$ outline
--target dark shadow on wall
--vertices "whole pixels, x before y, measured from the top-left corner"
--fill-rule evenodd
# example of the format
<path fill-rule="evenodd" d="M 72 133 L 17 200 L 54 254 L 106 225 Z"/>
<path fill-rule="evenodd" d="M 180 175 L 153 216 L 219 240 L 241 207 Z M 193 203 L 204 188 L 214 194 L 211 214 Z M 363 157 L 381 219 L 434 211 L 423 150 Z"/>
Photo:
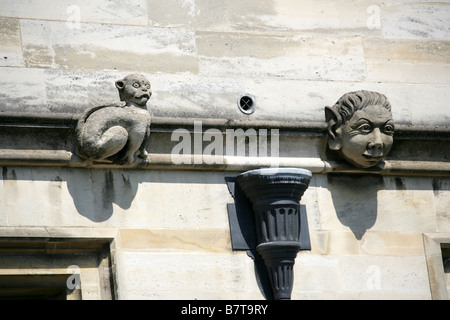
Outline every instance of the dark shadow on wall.
<path fill-rule="evenodd" d="M 384 189 L 384 181 L 382 176 L 376 175 L 356 175 L 334 174 L 327 175 L 328 187 L 331 193 L 334 206 L 339 221 L 350 229 L 358 240 L 361 240 L 367 230 L 374 226 L 377 218 L 377 195 L 378 191 Z"/>
<path fill-rule="evenodd" d="M 81 170 L 67 180 L 67 186 L 72 198 L 77 211 L 82 215 L 94 222 L 102 222 L 107 220 L 113 215 L 113 203 L 124 209 L 129 209 L 137 192 L 139 181 L 131 181 L 130 177 L 126 172 L 119 170 L 111 170 L 105 169 L 103 170 Z"/>
<path fill-rule="evenodd" d="M 118 208 L 123 209 L 124 215 L 128 213 L 137 197 L 137 193 L 142 184 L 153 183 L 157 185 L 174 184 L 223 184 L 223 172 L 211 172 L 206 175 L 200 175 L 195 171 L 179 171 L 141 170 L 114 168 L 97 168 L 93 169 L 81 168 L 51 167 L 11 167 L 1 166 L 0 171 L 0 186 L 4 180 L 9 182 L 4 185 L 5 194 L 13 195 L 23 203 L 27 201 L 33 203 L 36 199 L 28 193 L 19 195 L 20 188 L 15 185 L 13 181 L 47 181 L 56 183 L 48 186 L 48 191 L 43 193 L 48 196 L 48 202 L 53 203 L 55 211 L 62 215 L 67 214 L 61 206 L 61 201 L 68 193 L 78 214 L 94 222 L 104 222 L 110 219 Z M 146 203 L 162 203 L 162 192 L 141 194 Z M 170 187 L 164 191 L 169 194 L 170 201 L 175 201 Z M 31 190 L 39 185 L 31 185 Z M 63 187 L 64 182 L 68 188 Z M 159 190 L 157 186 L 154 187 Z"/>

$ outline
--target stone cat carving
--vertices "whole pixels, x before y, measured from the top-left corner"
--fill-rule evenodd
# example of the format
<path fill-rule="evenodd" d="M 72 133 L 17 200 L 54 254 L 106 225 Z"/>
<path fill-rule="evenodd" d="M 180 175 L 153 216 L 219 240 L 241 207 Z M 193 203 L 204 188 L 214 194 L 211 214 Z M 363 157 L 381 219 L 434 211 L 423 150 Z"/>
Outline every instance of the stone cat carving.
<path fill-rule="evenodd" d="M 79 120 L 76 130 L 77 144 L 77 152 L 80 157 L 89 161 L 112 162 L 120 164 L 137 162 L 140 159 L 147 160 L 147 153 L 145 147 L 149 137 L 151 119 L 146 104 L 152 94 L 150 82 L 143 75 L 137 74 L 131 74 L 120 80 L 116 81 L 115 85 L 119 92 L 120 100 L 125 102 L 125 104 L 116 104 L 103 106 L 99 106 L 88 109 Z"/>

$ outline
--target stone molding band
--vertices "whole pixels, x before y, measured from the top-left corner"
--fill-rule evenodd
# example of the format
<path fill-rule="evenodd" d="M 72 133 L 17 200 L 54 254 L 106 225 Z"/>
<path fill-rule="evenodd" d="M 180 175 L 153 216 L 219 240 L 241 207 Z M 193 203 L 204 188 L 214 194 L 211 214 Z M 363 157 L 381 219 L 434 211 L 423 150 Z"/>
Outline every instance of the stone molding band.
<path fill-rule="evenodd" d="M 189 129 L 194 126 L 194 121 L 202 121 L 202 128 L 215 128 L 223 130 L 229 128 L 279 129 L 280 131 L 291 132 L 302 132 L 324 136 L 326 135 L 327 123 L 315 121 L 287 121 L 265 120 L 239 120 L 188 118 L 156 117 L 152 117 L 152 132 L 166 132 L 181 127 Z M 28 128 L 26 127 L 49 129 L 47 128 L 64 129 L 75 129 L 81 114 L 77 114 L 59 113 L 55 114 L 7 112 L 0 112 L 0 127 L 21 128 Z M 396 139 L 412 137 L 416 139 L 429 139 L 434 138 L 450 140 L 450 126 L 436 126 L 401 124 L 396 124 L 396 129 L 395 133 Z"/>
<path fill-rule="evenodd" d="M 327 161 L 316 158 L 279 158 L 275 161 L 269 157 L 262 158 L 256 157 L 233 157 L 223 156 L 224 163 L 208 165 L 206 164 L 184 164 L 178 165 L 173 163 L 170 154 L 150 154 L 148 156 L 148 163 L 129 167 L 123 165 L 97 164 L 88 167 L 99 168 L 114 168 L 148 170 L 192 170 L 237 172 L 261 168 L 277 167 L 297 167 L 309 170 L 315 174 L 338 173 L 393 175 L 450 177 L 450 162 L 422 161 L 393 161 L 386 160 L 383 168 L 379 168 L 359 169 L 352 166 L 343 161 Z M 4 149 L 0 151 L 0 166 L 39 166 L 85 168 L 88 164 L 73 157 L 72 152 L 63 150 L 51 151 L 53 150 L 18 150 Z"/>

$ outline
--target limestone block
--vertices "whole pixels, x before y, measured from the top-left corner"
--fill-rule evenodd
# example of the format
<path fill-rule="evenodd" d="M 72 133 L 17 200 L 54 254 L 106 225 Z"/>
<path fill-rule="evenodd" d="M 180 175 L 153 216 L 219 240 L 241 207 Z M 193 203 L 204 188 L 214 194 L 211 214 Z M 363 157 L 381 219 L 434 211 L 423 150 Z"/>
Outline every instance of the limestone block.
<path fill-rule="evenodd" d="M 450 49 L 450 42 L 446 41 L 428 40 L 401 40 L 372 38 L 370 39 L 365 39 L 365 53 L 367 68 L 367 81 L 392 82 L 425 83 L 447 84 L 450 80 L 449 62 L 448 53 Z"/>
<path fill-rule="evenodd" d="M 98 24 L 81 24 L 80 29 L 69 29 L 65 23 L 60 22 L 21 20 L 22 39 L 25 63 L 29 67 L 39 67 L 69 69 L 138 71 L 142 73 L 166 72 L 173 73 L 195 73 L 197 69 L 197 60 L 195 54 L 194 32 L 180 30 L 151 28 L 135 26 L 104 25 Z"/>
<path fill-rule="evenodd" d="M 448 24 L 449 12 L 449 4 L 444 2 L 424 3 L 417 2 L 413 3 L 395 2 L 393 1 L 383 6 L 381 15 L 382 23 L 382 30 L 384 37 L 391 38 L 409 38 L 416 39 L 423 38 L 450 39 L 450 29 Z"/>
<path fill-rule="evenodd" d="M 348 231 L 345 226 L 340 223 L 337 216 L 335 207 L 332 196 L 331 191 L 328 187 L 327 176 L 325 175 L 315 175 L 316 182 L 317 202 L 317 215 L 319 216 L 318 229 L 321 230 Z M 321 235 L 319 240 L 323 242 L 327 235 Z M 325 246 L 321 245 L 322 249 Z"/>
<path fill-rule="evenodd" d="M 388 61 L 374 60 L 372 61 L 368 61 L 367 68 L 368 80 L 373 81 L 388 82 L 393 81 L 397 82 L 426 83 L 448 83 L 450 79 L 449 75 L 450 73 L 449 64 L 442 64 L 407 62 L 396 61 L 394 60 Z"/>
<path fill-rule="evenodd" d="M 318 230 L 316 231 L 310 231 L 311 245 L 311 252 L 315 254 L 326 255 L 356 254 L 360 254 L 360 246 L 358 241 L 352 232 L 342 231 L 332 231 Z"/>
<path fill-rule="evenodd" d="M 364 60 L 362 46 L 362 41 L 360 37 L 347 37 L 333 38 L 325 36 L 316 37 L 306 36 L 283 36 L 261 35 L 239 33 L 228 33 L 196 32 L 196 41 L 199 58 L 200 74 L 205 75 L 213 75 L 264 78 L 271 77 L 291 79 L 334 80 L 343 80 L 360 81 L 365 79 Z"/>
<path fill-rule="evenodd" d="M 374 294 L 379 293 L 420 294 L 424 294 L 429 295 L 429 291 L 428 274 L 424 256 L 402 256 L 398 257 L 392 256 L 357 256 L 345 255 L 338 257 L 340 274 L 342 286 L 342 290 L 348 292 L 369 292 Z"/>
<path fill-rule="evenodd" d="M 9 110 L 19 112 L 30 111 L 32 112 L 47 111 L 47 100 L 45 91 L 44 72 L 42 69 L 25 68 L 14 68 L 4 67 L 0 69 L 0 103 L 2 106 L 2 110 Z"/>
<path fill-rule="evenodd" d="M 161 183 L 163 184 L 158 187 L 162 189 L 163 198 L 161 198 L 166 214 L 164 218 L 164 226 L 169 227 L 180 227 L 187 228 L 191 227 L 212 228 L 228 228 L 229 225 L 226 204 L 232 202 L 233 200 L 224 181 L 224 173 L 211 173 L 207 175 L 196 176 L 195 172 L 181 174 L 175 171 L 168 171 L 161 175 Z M 194 184 L 191 182 L 198 181 Z"/>
<path fill-rule="evenodd" d="M 19 20 L 11 18 L 5 18 L 1 17 L 0 20 L 0 42 L 2 45 L 0 49 L 0 67 L 4 67 L 8 66 L 13 67 L 19 67 L 24 65 L 21 44 L 20 31 Z"/>
<path fill-rule="evenodd" d="M 284 1 L 270 1 L 268 7 L 273 10 L 267 14 L 261 13 L 256 17 L 268 28 L 298 30 L 313 30 L 317 32 L 325 33 L 329 30 L 333 30 L 333 32 L 360 34 L 376 34 L 380 32 L 378 28 L 368 27 L 368 22 L 372 13 L 369 7 L 373 5 L 373 1 L 342 1 L 316 0 L 298 1 L 292 0 Z"/>
<path fill-rule="evenodd" d="M 66 70 L 54 69 L 45 69 L 44 74 L 46 92 L 48 108 L 54 112 L 71 113 L 80 115 L 89 107 L 104 105 L 108 105 L 118 101 L 119 96 L 113 83 L 119 78 L 126 75 L 124 73 L 118 74 L 117 72 L 85 71 Z"/>
<path fill-rule="evenodd" d="M 264 117 L 283 120 L 292 119 L 298 119 L 298 121 L 311 121 L 320 122 L 325 121 L 324 110 L 324 106 L 332 106 L 345 92 L 360 90 L 371 90 L 385 93 L 389 98 L 393 106 L 392 112 L 395 121 L 400 123 L 405 122 L 410 123 L 410 114 L 409 107 L 415 100 L 404 96 L 411 93 L 411 89 L 409 85 L 372 83 L 373 82 L 356 82 L 304 81 L 284 79 L 245 79 L 245 86 L 249 92 L 253 93 L 257 100 L 257 112 L 254 113 L 253 117 Z M 272 93 L 277 91 L 277 96 Z M 444 88 L 441 94 L 445 94 Z M 403 99 L 408 99 L 408 103 Z"/>
<path fill-rule="evenodd" d="M 382 231 L 409 232 L 411 233 L 432 232 L 436 232 L 436 217 L 434 211 L 434 203 L 432 187 L 430 179 L 409 177 L 401 180 L 389 179 L 385 179 L 385 190 L 378 190 L 377 209 L 378 213 L 376 223 L 373 230 Z"/>
<path fill-rule="evenodd" d="M 259 299 L 263 298 L 258 288 L 254 275 L 254 269 L 253 260 L 243 252 L 232 254 L 188 253 L 172 252 L 160 253 L 142 252 L 138 253 L 123 251 L 122 260 L 123 279 L 126 283 L 126 299 L 188 299 L 229 299 Z"/>
<path fill-rule="evenodd" d="M 255 118 L 266 118 L 283 120 L 314 121 L 321 122 L 325 120 L 323 107 L 333 105 L 341 96 L 347 92 L 359 90 L 368 90 L 385 93 L 391 103 L 393 118 L 396 124 L 431 125 L 429 124 L 444 125 L 449 124 L 447 102 L 450 97 L 449 84 L 405 83 L 408 81 L 393 83 L 331 81 L 309 81 L 282 79 L 248 79 L 244 80 L 244 89 L 255 96 L 257 105 L 255 113 L 250 117 Z M 435 97 L 431 102 L 430 97 Z M 276 96 L 273 92 L 277 92 Z"/>
<path fill-rule="evenodd" d="M 372 229 L 378 218 L 378 204 L 377 195 L 383 187 L 383 180 L 381 177 L 368 175 L 362 176 L 344 175 L 336 174 L 338 175 L 329 174 L 329 175 L 316 177 L 318 198 L 322 230 L 345 231 L 351 231 L 358 240 L 362 238 L 367 230 Z"/>
<path fill-rule="evenodd" d="M 419 256 L 423 254 L 423 241 L 421 233 L 413 234 L 386 232 L 380 232 L 369 231 L 365 235 L 361 242 L 361 251 L 363 254 L 393 256 Z"/>
<path fill-rule="evenodd" d="M 316 176 L 316 185 L 317 199 L 320 222 L 316 230 L 352 231 L 357 239 L 361 240 L 367 231 L 394 232 L 386 235 L 386 240 L 382 240 L 384 235 L 378 241 L 390 241 L 386 245 L 393 254 L 396 250 L 408 252 L 407 248 L 418 241 L 414 235 L 424 232 L 436 232 L 438 224 L 444 229 L 448 224 L 447 196 L 448 188 L 446 180 L 434 181 L 424 178 L 397 178 L 369 176 L 361 177 L 341 175 Z M 320 252 L 326 252 L 329 234 L 316 235 Z M 377 245 L 371 246 L 370 242 L 374 241 L 381 235 L 371 234 L 363 245 L 363 250 L 374 250 Z M 394 233 L 410 233 L 413 235 L 403 237 Z M 413 251 L 418 248 L 410 247 Z M 433 182 L 435 190 L 433 191 Z"/>
<path fill-rule="evenodd" d="M 30 176 L 32 174 L 30 170 L 18 170 L 14 168 L 8 168 L 8 177 L 4 182 L 4 189 L 5 201 L 3 209 L 8 216 L 8 225 L 15 226 L 19 225 L 32 226 L 41 226 L 64 225 L 67 223 L 77 223 L 75 217 L 70 214 L 70 204 L 64 196 L 63 182 L 54 178 L 48 181 L 44 180 L 45 175 L 39 175 L 42 179 L 33 180 Z"/>
<path fill-rule="evenodd" d="M 30 1 L 24 0 L 4 0 L 0 5 L 0 15 L 25 19 L 57 20 L 66 22 L 69 28 L 79 28 L 78 22 L 88 22 L 133 25 L 147 25 L 147 9 L 145 0 L 139 0 L 121 1 L 115 0 L 111 1 L 103 0 L 99 1 L 79 0 L 74 1 L 66 0 L 57 1 L 45 0 Z"/>
<path fill-rule="evenodd" d="M 298 30 L 312 30 L 323 33 L 330 29 L 351 33 L 366 33 L 379 34 L 380 30 L 367 28 L 368 15 L 367 8 L 374 3 L 367 1 L 340 1 L 309 0 L 300 2 L 293 0 L 275 1 L 277 0 L 250 1 L 228 0 L 217 2 L 205 0 L 191 0 L 187 1 L 177 0 L 164 1 L 150 0 L 149 5 L 149 23 L 154 26 L 165 27 L 179 27 L 206 31 L 247 31 L 263 33 Z"/>
<path fill-rule="evenodd" d="M 340 290 L 341 283 L 340 282 L 340 273 L 338 259 L 334 255 L 323 256 L 300 252 L 297 256 L 294 268 L 294 287 L 292 295 L 292 299 L 299 299 L 306 291 L 307 293 L 314 292 L 335 292 Z"/>
<path fill-rule="evenodd" d="M 314 300 L 384 300 L 391 300 L 395 301 L 400 300 L 430 300 L 430 296 L 429 293 L 404 293 L 376 292 L 372 291 L 368 292 L 364 292 L 360 291 L 358 292 L 311 292 L 307 293 L 307 298 Z"/>
<path fill-rule="evenodd" d="M 154 116 L 159 117 L 188 118 L 219 118 L 224 119 L 243 118 L 241 113 L 236 106 L 236 102 L 239 95 L 243 93 L 243 84 L 242 79 L 237 78 L 212 76 L 174 75 L 160 74 L 152 76 L 153 87 L 155 88 L 152 100 L 152 110 Z"/>
<path fill-rule="evenodd" d="M 449 64 L 450 60 L 448 53 L 450 49 L 450 41 L 441 39 L 397 39 L 366 37 L 364 40 L 364 48 L 366 60 L 380 59 L 381 61 L 394 60 L 409 62 L 422 63 Z"/>
<path fill-rule="evenodd" d="M 428 125 L 431 123 L 434 125 L 448 125 L 450 118 L 448 111 L 441 99 L 446 99 L 450 98 L 450 86 L 447 84 L 442 86 L 434 85 L 436 86 L 431 86 L 427 92 L 423 92 L 421 97 L 416 93 L 414 94 L 415 98 L 414 97 L 415 102 L 410 105 L 411 118 L 414 125 Z M 438 93 L 441 98 L 437 99 L 433 99 L 433 103 L 430 103 L 429 99 L 434 93 Z M 428 97 L 428 102 L 424 101 Z M 430 106 L 425 108 L 422 106 Z M 416 86 L 420 91 L 419 86 Z"/>
<path fill-rule="evenodd" d="M 171 0 L 165 1 L 149 0 L 148 4 L 149 25 L 160 27 L 183 28 L 191 28 L 199 30 L 210 29 L 226 30 L 229 23 L 226 12 L 228 11 L 228 1 L 222 1 L 184 0 Z"/>
<path fill-rule="evenodd" d="M 212 228 L 227 229 L 229 225 L 226 204 L 233 201 L 224 181 L 224 174 L 219 172 L 198 176 L 193 172 L 182 172 L 170 171 L 162 173 L 157 171 L 121 170 L 92 170 L 68 168 L 49 169 L 45 168 L 36 169 L 8 167 L 8 178 L 3 180 L 5 201 L 4 208 L 10 226 L 36 226 L 63 227 L 85 226 L 135 228 Z"/>
<path fill-rule="evenodd" d="M 180 228 L 164 229 L 120 229 L 121 246 L 122 250 L 129 251 L 173 252 L 200 252 L 229 253 L 231 249 L 231 241 L 229 229 L 186 229 Z"/>

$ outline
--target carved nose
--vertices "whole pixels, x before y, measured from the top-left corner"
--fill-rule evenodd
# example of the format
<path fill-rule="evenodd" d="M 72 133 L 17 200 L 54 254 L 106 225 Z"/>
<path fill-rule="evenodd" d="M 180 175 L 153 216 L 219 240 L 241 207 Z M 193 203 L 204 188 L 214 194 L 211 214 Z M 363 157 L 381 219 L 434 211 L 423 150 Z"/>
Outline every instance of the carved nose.
<path fill-rule="evenodd" d="M 371 143 L 373 142 L 369 143 L 368 148 L 372 150 L 381 150 L 383 146 L 383 144 L 381 143 Z"/>
<path fill-rule="evenodd" d="M 374 134 L 373 141 L 369 142 L 368 147 L 368 149 L 375 150 L 381 150 L 383 147 L 384 146 L 380 131 L 377 127 L 373 132 Z"/>

